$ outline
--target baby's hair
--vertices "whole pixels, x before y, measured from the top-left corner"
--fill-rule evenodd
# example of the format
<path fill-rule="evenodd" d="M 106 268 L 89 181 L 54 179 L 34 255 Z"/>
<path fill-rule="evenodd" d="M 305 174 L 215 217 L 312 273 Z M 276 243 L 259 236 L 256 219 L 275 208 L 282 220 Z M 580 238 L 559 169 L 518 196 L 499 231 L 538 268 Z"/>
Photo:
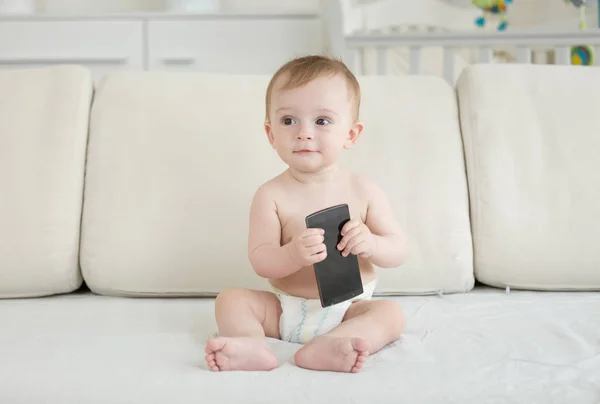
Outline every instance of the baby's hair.
<path fill-rule="evenodd" d="M 278 69 L 271 79 L 267 88 L 266 97 L 266 122 L 270 122 L 269 113 L 273 89 L 274 85 L 278 78 L 285 75 L 287 80 L 281 87 L 282 90 L 288 90 L 304 86 L 313 80 L 324 75 L 334 76 L 341 75 L 345 80 L 348 87 L 349 93 L 353 100 L 353 114 L 355 121 L 358 120 L 361 94 L 359 83 L 354 75 L 346 65 L 340 60 L 330 57 L 318 55 L 310 55 L 292 59 Z"/>

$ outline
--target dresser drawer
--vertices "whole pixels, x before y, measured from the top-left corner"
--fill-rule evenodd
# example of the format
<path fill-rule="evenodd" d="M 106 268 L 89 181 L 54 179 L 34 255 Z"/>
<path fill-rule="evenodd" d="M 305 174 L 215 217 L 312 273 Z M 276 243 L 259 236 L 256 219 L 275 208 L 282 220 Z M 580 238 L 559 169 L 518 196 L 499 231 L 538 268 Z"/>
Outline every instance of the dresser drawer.
<path fill-rule="evenodd" d="M 155 70 L 182 70 L 227 73 L 250 74 L 271 74 L 282 64 L 295 56 L 311 53 L 319 53 L 323 51 L 323 43 L 321 33 L 321 24 L 318 18 L 290 18 L 249 17 L 245 18 L 219 18 L 190 21 L 150 21 L 148 26 L 149 48 L 149 68 Z"/>
<path fill-rule="evenodd" d="M 139 21 L 56 21 L 0 21 L 0 67 L 8 68 L 39 66 L 57 64 L 75 64 L 87 66 L 95 73 L 100 74 L 116 69 L 130 68 L 142 70 L 144 66 L 143 47 L 143 23 Z"/>

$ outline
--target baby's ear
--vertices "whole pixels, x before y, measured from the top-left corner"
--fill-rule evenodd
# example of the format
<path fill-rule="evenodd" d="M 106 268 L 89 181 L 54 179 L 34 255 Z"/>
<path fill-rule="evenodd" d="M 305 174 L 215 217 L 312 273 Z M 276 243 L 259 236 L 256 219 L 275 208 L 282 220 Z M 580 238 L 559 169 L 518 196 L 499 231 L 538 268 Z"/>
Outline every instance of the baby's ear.
<path fill-rule="evenodd" d="M 265 122 L 264 129 L 265 127 L 265 132 L 267 136 L 268 140 L 272 147 L 274 147 L 274 137 L 273 135 L 271 126 L 269 122 Z"/>
<path fill-rule="evenodd" d="M 344 148 L 348 149 L 354 146 L 361 134 L 363 130 L 363 124 L 359 122 L 357 122 L 353 124 L 353 125 L 350 129 L 347 140 L 344 144 Z"/>

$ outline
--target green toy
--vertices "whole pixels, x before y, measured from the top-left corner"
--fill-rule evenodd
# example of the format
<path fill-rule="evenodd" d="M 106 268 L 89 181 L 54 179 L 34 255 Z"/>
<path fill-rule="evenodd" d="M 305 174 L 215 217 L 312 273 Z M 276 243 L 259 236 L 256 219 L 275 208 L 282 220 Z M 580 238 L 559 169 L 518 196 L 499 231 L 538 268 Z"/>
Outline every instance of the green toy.
<path fill-rule="evenodd" d="M 485 26 L 486 20 L 490 14 L 497 14 L 500 18 L 500 23 L 497 28 L 499 32 L 507 29 L 508 23 L 506 16 L 508 4 L 512 4 L 513 0 L 472 0 L 473 5 L 484 11 L 483 12 L 483 16 L 476 19 L 475 23 L 481 27 Z"/>

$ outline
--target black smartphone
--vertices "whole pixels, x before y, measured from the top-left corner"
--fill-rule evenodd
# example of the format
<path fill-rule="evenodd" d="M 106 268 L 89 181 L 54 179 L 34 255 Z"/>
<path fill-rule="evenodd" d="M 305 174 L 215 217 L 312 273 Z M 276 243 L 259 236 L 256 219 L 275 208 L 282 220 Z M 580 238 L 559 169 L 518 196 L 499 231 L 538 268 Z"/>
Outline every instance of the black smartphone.
<path fill-rule="evenodd" d="M 342 204 L 323 209 L 306 217 L 306 228 L 319 228 L 324 230 L 324 241 L 327 251 L 327 257 L 323 261 L 314 264 L 314 268 L 322 307 L 327 307 L 350 299 L 363 293 L 363 288 L 357 256 L 350 253 L 347 257 L 342 257 L 342 252 L 336 248 L 342 238 L 341 233 L 342 228 L 350 219 L 348 204 Z"/>

